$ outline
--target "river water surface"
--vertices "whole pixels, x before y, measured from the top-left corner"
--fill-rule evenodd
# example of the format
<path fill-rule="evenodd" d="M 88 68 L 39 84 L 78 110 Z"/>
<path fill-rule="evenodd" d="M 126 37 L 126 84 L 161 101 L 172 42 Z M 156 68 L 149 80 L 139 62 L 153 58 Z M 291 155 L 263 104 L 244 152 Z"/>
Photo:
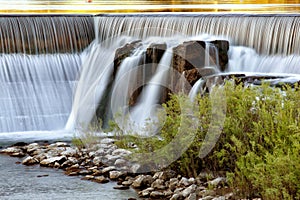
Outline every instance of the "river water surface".
<path fill-rule="evenodd" d="M 71 177 L 64 174 L 63 170 L 50 168 L 40 167 L 39 165 L 31 166 L 25 166 L 21 164 L 17 164 L 18 161 L 22 161 L 22 159 L 7 156 L 0 154 L 0 199 L 3 200 L 72 200 L 122 200 L 126 200 L 129 198 L 138 198 L 137 192 L 132 189 L 123 191 L 112 189 L 117 184 L 114 182 L 110 182 L 106 184 L 101 184 L 89 181 L 81 180 L 79 176 Z M 2 136 L 0 139 L 0 146 L 6 145 L 11 143 Z M 25 139 L 21 138 L 27 142 L 31 142 Z M 15 140 L 12 142 L 16 142 L 19 140 Z"/>

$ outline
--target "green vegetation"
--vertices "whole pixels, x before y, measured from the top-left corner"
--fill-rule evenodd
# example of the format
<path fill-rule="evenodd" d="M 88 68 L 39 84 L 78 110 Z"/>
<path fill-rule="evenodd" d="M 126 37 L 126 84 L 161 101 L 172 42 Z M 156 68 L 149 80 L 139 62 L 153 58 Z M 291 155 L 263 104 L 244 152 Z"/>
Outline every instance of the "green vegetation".
<path fill-rule="evenodd" d="M 125 136 L 126 140 L 122 140 L 117 143 L 122 147 L 127 147 L 128 142 L 133 142 L 139 147 L 136 151 L 140 153 L 151 152 L 159 152 L 160 156 L 165 152 L 165 158 L 181 146 L 169 145 L 179 135 L 190 135 L 183 138 L 179 143 L 187 139 L 193 139 L 186 150 L 182 152 L 180 158 L 173 162 L 169 167 L 186 176 L 197 176 L 202 170 L 221 171 L 226 171 L 230 185 L 236 189 L 241 197 L 261 197 L 265 199 L 300 199 L 300 164 L 299 160 L 300 154 L 300 98 L 299 85 L 292 88 L 288 86 L 280 89 L 264 85 L 257 87 L 245 87 L 241 84 L 237 85 L 228 81 L 222 88 L 224 95 L 214 95 L 226 104 L 225 110 L 226 118 L 221 123 L 222 127 L 220 137 L 216 132 L 217 141 L 208 155 L 201 159 L 198 155 L 202 150 L 207 133 L 211 129 L 216 118 L 215 113 L 211 114 L 216 104 L 212 103 L 213 99 L 209 95 L 199 96 L 193 105 L 189 103 L 185 95 L 171 95 L 170 100 L 164 106 L 166 115 L 163 119 L 159 137 L 155 136 L 147 138 L 142 138 L 134 136 Z M 193 117 L 186 116 L 185 107 L 193 107 Z M 197 129 L 192 135 L 186 134 L 191 131 L 191 124 L 197 124 Z M 166 151 L 159 151 L 166 146 L 171 146 Z"/>

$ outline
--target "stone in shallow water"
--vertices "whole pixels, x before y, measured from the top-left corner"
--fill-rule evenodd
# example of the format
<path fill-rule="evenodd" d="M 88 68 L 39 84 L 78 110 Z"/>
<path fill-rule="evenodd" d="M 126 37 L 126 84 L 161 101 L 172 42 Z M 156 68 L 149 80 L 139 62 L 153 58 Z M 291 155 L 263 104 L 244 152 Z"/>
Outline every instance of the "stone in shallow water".
<path fill-rule="evenodd" d="M 42 160 L 40 163 L 41 166 L 48 166 L 55 163 L 55 162 L 62 163 L 66 161 L 68 159 L 64 156 L 59 156 L 57 157 L 53 157 L 46 159 Z"/>
<path fill-rule="evenodd" d="M 36 158 L 29 156 L 25 158 L 22 162 L 23 165 L 34 165 L 39 163 L 39 162 Z"/>
<path fill-rule="evenodd" d="M 117 185 L 119 186 L 115 186 L 112 188 L 116 189 L 121 190 L 128 190 L 129 188 L 129 186 Z"/>
<path fill-rule="evenodd" d="M 97 176 L 99 177 L 95 177 L 94 180 L 95 182 L 100 183 L 107 183 L 110 181 L 108 179 L 103 176 Z"/>

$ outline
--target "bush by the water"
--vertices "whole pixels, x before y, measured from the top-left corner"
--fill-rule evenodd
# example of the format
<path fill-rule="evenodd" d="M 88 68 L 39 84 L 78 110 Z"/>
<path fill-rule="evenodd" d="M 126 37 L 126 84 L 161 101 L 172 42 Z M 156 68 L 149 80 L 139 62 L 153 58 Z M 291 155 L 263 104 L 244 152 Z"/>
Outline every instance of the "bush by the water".
<path fill-rule="evenodd" d="M 226 84 L 215 91 L 222 90 L 222 95 L 214 95 L 220 99 L 216 101 L 211 97 L 214 93 L 198 96 L 194 106 L 185 95 L 171 95 L 170 99 L 164 106 L 166 115 L 162 121 L 163 126 L 158 137 L 142 138 L 132 136 L 118 142 L 123 148 L 130 141 L 138 145 L 138 152 L 153 152 L 169 144 L 177 135 L 179 129 L 189 131 L 189 126 L 195 122 L 195 118 L 183 117 L 185 107 L 193 107 L 195 112 L 192 114 L 197 117 L 197 129 L 193 135 L 193 141 L 179 159 L 173 162 L 169 167 L 186 176 L 197 176 L 202 170 L 221 171 L 226 171 L 230 185 L 243 197 L 261 197 L 265 199 L 300 199 L 300 164 L 299 160 L 300 154 L 300 97 L 299 86 L 278 88 L 271 87 L 266 84 L 255 87 L 246 87 L 242 84 L 236 85 L 232 82 L 226 82 Z M 215 134 L 210 130 L 216 117 L 213 109 L 220 100 L 226 104 L 224 112 L 226 116 L 220 127 L 220 136 L 216 133 L 217 141 L 208 155 L 203 158 L 199 158 L 199 153 L 208 133 Z"/>

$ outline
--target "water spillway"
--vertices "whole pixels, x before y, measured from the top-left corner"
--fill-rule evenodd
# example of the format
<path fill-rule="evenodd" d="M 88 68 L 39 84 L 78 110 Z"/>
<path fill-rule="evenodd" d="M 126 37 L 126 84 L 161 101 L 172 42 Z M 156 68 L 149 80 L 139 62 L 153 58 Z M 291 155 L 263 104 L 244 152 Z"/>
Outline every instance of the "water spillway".
<path fill-rule="evenodd" d="M 152 118 L 145 112 L 163 101 L 157 100 L 167 92 L 158 90 L 153 84 L 162 85 L 175 91 L 183 91 L 184 84 L 180 80 L 192 78 L 191 87 L 197 80 L 198 76 L 194 76 L 193 70 L 214 68 L 214 72 L 239 72 L 278 73 L 300 74 L 300 49 L 298 45 L 300 41 L 300 20 L 299 15 L 267 15 L 201 14 L 124 14 L 92 16 L 20 16 L 0 17 L 0 79 L 1 83 L 0 112 L 0 132 L 6 132 L 44 130 L 72 129 L 87 125 L 96 118 L 112 118 L 121 109 L 123 114 L 131 112 L 131 119 L 139 124 L 144 124 L 143 118 Z M 177 73 L 172 78 L 157 69 L 161 66 L 174 69 Z M 219 41 L 229 41 L 229 47 L 224 43 Z M 170 77 L 169 83 L 163 82 Z M 166 57 L 171 55 L 170 59 L 166 61 Z"/>
<path fill-rule="evenodd" d="M 73 93 L 79 74 L 84 55 L 83 51 L 94 39 L 93 19 L 89 16 L 2 16 L 0 19 L 0 119 L 0 132 L 46 131 L 63 129 L 69 117 L 72 106 L 73 98 Z"/>

